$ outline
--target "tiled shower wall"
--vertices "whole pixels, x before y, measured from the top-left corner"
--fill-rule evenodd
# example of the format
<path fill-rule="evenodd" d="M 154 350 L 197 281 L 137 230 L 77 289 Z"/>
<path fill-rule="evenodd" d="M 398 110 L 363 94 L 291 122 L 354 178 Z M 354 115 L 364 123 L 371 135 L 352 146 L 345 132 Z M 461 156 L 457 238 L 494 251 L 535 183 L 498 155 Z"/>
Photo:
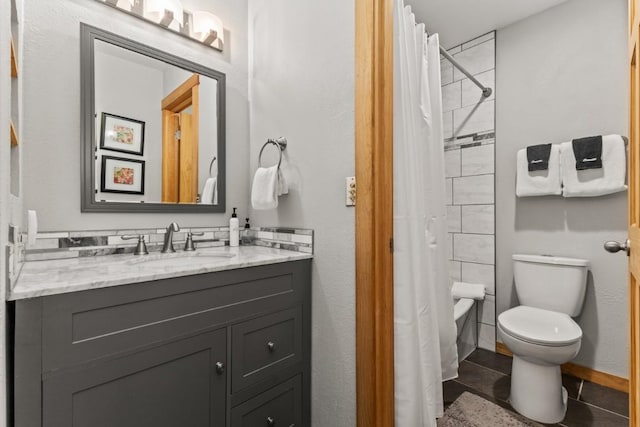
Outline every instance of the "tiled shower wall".
<path fill-rule="evenodd" d="M 443 118 L 445 137 L 445 167 L 448 204 L 447 208 L 450 248 L 449 258 L 450 272 L 452 280 L 486 284 L 488 296 L 479 306 L 478 316 L 479 324 L 479 347 L 495 352 L 495 216 L 494 205 L 495 79 L 495 31 L 448 50 L 451 55 L 483 84 L 494 90 L 491 97 L 483 99 L 481 90 L 445 59 L 441 60 L 443 103 Z"/>

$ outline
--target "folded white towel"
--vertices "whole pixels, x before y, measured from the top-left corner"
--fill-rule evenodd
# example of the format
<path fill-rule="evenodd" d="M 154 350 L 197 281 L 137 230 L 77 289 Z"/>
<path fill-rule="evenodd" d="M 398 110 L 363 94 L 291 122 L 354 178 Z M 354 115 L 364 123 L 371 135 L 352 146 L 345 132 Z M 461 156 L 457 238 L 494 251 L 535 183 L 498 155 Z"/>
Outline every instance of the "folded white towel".
<path fill-rule="evenodd" d="M 560 148 L 557 144 L 552 144 L 547 170 L 531 171 L 528 170 L 527 152 L 526 148 L 518 151 L 517 156 L 517 163 L 516 165 L 517 173 L 516 196 L 521 197 L 551 195 L 561 195 L 562 193 L 560 166 Z"/>
<path fill-rule="evenodd" d="M 282 172 L 282 169 L 279 169 L 278 176 L 278 196 L 284 195 L 288 194 L 289 190 L 288 184 Z"/>
<path fill-rule="evenodd" d="M 205 182 L 200 201 L 200 204 L 217 204 L 217 177 L 209 177 Z"/>
<path fill-rule="evenodd" d="M 267 168 L 258 168 L 254 176 L 251 198 L 253 208 L 257 210 L 266 210 L 278 208 L 278 165 Z"/>
<path fill-rule="evenodd" d="M 584 197 L 605 195 L 626 190 L 626 150 L 623 138 L 618 135 L 608 135 L 602 137 L 602 168 L 581 170 L 576 170 L 576 160 L 571 142 L 561 143 L 561 164 L 563 179 L 563 197 Z"/>
<path fill-rule="evenodd" d="M 477 284 L 462 282 L 454 282 L 453 286 L 451 291 L 453 298 L 467 298 L 479 300 L 484 300 L 485 296 L 485 285 L 481 284 Z"/>

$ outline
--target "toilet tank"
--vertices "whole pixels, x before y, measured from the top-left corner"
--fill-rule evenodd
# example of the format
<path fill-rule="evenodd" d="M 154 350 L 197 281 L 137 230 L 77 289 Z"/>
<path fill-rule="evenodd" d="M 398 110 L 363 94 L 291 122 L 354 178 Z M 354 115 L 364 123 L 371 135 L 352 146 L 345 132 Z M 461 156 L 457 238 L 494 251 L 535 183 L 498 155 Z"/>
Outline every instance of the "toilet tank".
<path fill-rule="evenodd" d="M 579 315 L 583 305 L 587 282 L 587 276 L 589 264 L 588 260 L 542 255 L 529 255 L 517 254 L 512 256 L 514 271 L 515 288 L 520 304 L 564 313 L 572 317 Z"/>

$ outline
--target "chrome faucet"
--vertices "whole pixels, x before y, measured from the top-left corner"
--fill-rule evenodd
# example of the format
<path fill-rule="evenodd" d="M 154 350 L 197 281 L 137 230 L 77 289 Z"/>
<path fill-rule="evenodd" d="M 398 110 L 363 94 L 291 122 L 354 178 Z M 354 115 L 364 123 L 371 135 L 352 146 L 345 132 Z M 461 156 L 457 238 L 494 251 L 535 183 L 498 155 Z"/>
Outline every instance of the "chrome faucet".
<path fill-rule="evenodd" d="M 176 222 L 172 222 L 167 228 L 165 234 L 164 243 L 163 247 L 161 251 L 163 253 L 172 252 L 176 252 L 173 246 L 173 233 L 181 230 Z"/>

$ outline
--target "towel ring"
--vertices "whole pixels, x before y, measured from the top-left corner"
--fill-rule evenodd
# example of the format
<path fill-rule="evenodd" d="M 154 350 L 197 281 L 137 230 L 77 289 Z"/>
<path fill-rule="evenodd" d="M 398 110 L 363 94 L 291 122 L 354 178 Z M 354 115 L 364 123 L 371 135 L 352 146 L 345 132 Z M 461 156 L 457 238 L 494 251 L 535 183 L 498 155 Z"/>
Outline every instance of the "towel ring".
<path fill-rule="evenodd" d="M 211 162 L 210 161 L 209 172 L 209 177 L 212 178 L 212 168 L 217 159 L 218 158 L 214 156 Z"/>
<path fill-rule="evenodd" d="M 262 167 L 261 158 L 262 160 L 262 155 L 264 150 L 267 146 L 272 144 L 279 148 L 279 153 L 280 155 L 278 163 L 278 168 L 280 167 L 282 160 L 283 156 L 282 152 L 286 149 L 287 143 L 287 139 L 284 137 L 280 137 L 276 139 L 268 139 L 262 147 L 259 154 L 259 167 Z"/>

